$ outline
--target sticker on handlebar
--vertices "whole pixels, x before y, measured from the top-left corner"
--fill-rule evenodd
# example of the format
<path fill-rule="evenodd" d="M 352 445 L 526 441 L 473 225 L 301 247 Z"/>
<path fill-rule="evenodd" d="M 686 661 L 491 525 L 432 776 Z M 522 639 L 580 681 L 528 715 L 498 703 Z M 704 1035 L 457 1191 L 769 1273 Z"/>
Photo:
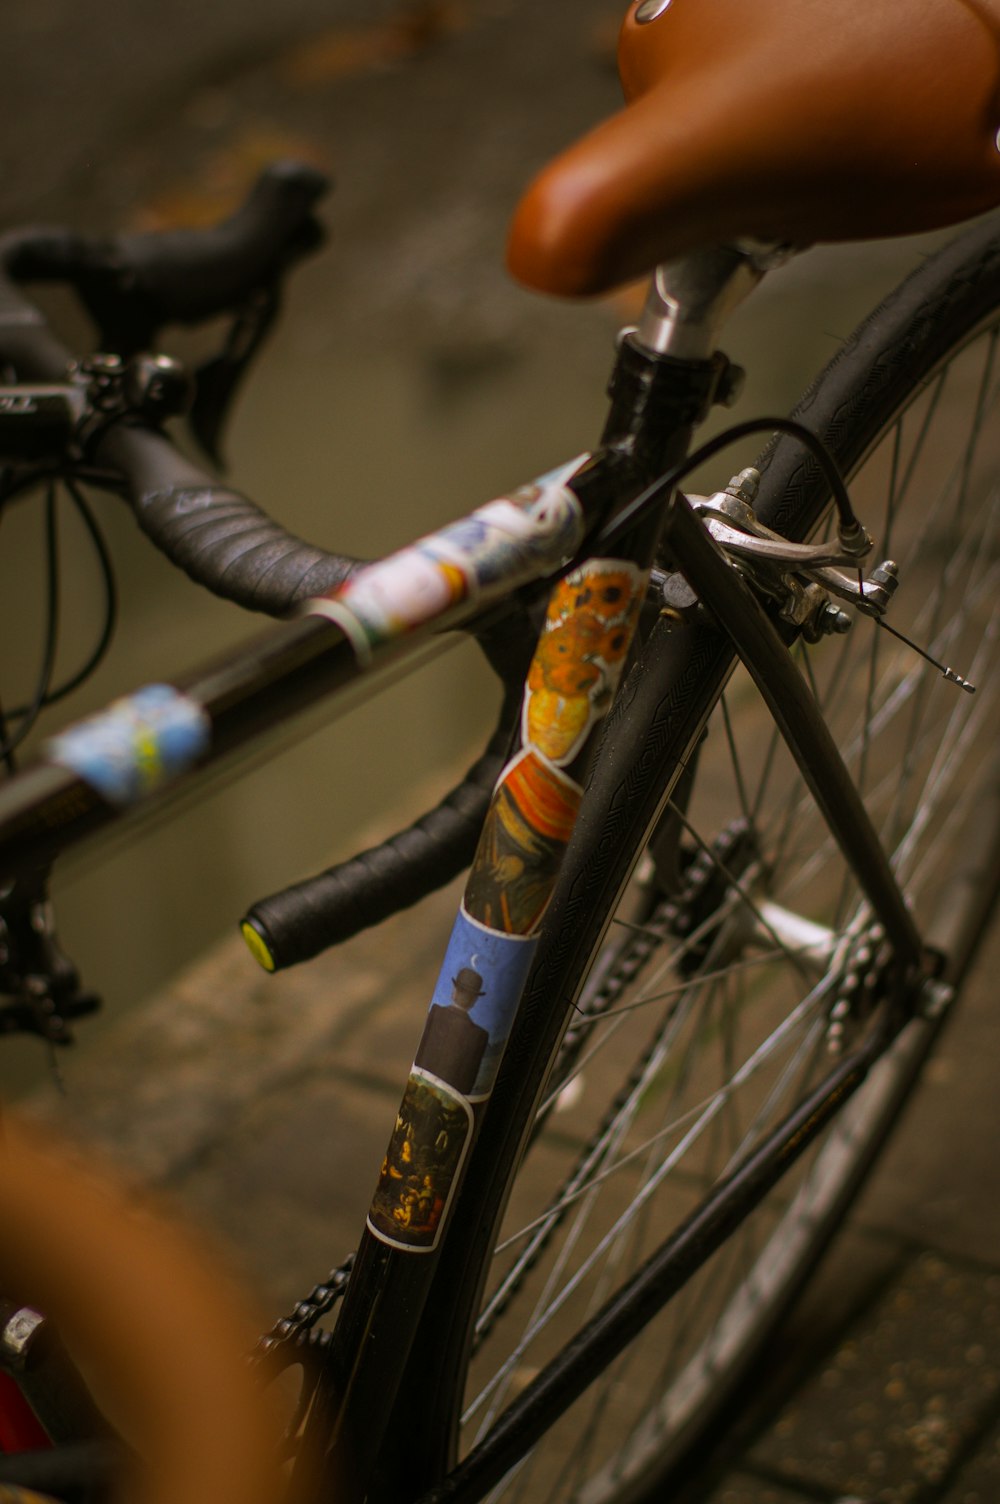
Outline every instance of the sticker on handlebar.
<path fill-rule="evenodd" d="M 211 722 L 204 708 L 168 684 L 150 684 L 48 740 L 42 749 L 45 760 L 73 771 L 111 804 L 125 806 L 135 803 L 160 789 L 197 761 L 209 747 Z"/>
<path fill-rule="evenodd" d="M 465 600 L 485 602 L 560 567 L 575 553 L 585 530 L 581 504 L 566 483 L 589 456 L 582 455 L 553 471 L 386 558 L 363 568 L 331 597 L 318 597 L 305 602 L 302 610 L 334 621 L 350 639 L 361 662 L 367 662 L 376 647 L 431 623 Z"/>

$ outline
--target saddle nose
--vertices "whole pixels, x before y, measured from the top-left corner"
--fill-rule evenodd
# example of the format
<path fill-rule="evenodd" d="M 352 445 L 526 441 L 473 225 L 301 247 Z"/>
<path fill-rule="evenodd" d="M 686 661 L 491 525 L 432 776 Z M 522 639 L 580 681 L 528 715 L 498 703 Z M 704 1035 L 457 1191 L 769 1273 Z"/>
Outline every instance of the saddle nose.
<path fill-rule="evenodd" d="M 567 296 L 599 294 L 697 246 L 748 237 L 798 244 L 904 234 L 964 219 L 1000 203 L 1000 0 L 753 0 L 634 0 L 622 26 L 617 55 L 627 105 L 556 159 L 532 183 L 515 211 L 508 246 L 508 266 L 517 279 L 539 290 Z"/>

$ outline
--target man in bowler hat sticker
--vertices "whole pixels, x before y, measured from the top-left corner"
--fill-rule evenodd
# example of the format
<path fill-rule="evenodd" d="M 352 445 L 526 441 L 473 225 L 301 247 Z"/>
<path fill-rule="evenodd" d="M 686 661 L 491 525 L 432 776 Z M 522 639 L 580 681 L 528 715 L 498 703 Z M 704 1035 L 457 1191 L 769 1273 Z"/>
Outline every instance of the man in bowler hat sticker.
<path fill-rule="evenodd" d="M 414 1066 L 432 1074 L 465 1096 L 472 1092 L 490 1037 L 489 1030 L 473 1022 L 470 1013 L 484 992 L 482 975 L 471 966 L 462 966 L 452 978 L 452 1001 L 446 1005 L 436 1003 L 431 1006 L 414 1062 Z"/>

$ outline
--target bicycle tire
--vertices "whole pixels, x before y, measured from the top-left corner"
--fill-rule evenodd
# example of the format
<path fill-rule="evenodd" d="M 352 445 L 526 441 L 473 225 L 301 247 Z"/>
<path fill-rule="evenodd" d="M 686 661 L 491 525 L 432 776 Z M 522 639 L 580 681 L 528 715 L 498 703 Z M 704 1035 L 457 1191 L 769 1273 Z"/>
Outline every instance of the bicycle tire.
<path fill-rule="evenodd" d="M 741 1074 L 801 1010 L 810 1050 L 766 1067 L 745 1121 L 755 1142 L 789 1097 L 790 1080 L 838 1042 L 837 1026 L 862 1038 L 888 987 L 876 937 L 848 946 L 841 936 L 865 925 L 854 888 L 827 850 L 813 810 L 762 724 L 740 672 L 724 691 L 727 709 L 708 719 L 733 667 L 733 652 L 710 628 L 671 632 L 660 623 L 609 722 L 603 757 L 549 917 L 551 922 L 477 1147 L 417 1344 L 420 1369 L 405 1380 L 396 1414 L 418 1446 L 407 1454 L 415 1498 L 490 1429 L 498 1410 L 569 1339 L 622 1272 L 667 1234 L 641 1215 L 625 1206 L 628 1245 L 612 1236 L 617 1210 L 593 1231 L 553 1216 L 532 1257 L 505 1254 L 513 1290 L 498 1298 L 493 1251 L 503 1215 L 533 1226 L 535 1163 L 549 1161 L 557 1200 L 597 1204 L 618 1192 L 626 1153 L 651 1136 L 633 1129 L 640 1106 L 690 1085 L 696 1103 L 713 1102 L 711 1123 L 731 1112 Z M 986 483 L 1000 468 L 985 413 L 1000 397 L 1000 224 L 982 222 L 919 269 L 864 322 L 802 399 L 795 414 L 822 437 L 852 483 L 863 520 L 878 531 L 870 492 L 884 471 L 890 476 L 887 540 L 901 546 L 903 585 L 888 619 L 975 676 L 997 635 L 997 498 Z M 588 1504 L 646 1504 L 677 1476 L 825 1249 L 887 1137 L 941 1025 L 938 1016 L 910 1022 L 805 1168 L 701 1272 L 676 1309 L 691 1311 L 732 1264 L 717 1319 L 681 1342 L 676 1311 L 663 1312 L 529 1457 L 483 1497 Z M 804 650 L 810 676 L 843 738 L 861 706 L 864 729 L 844 745 L 878 826 L 890 825 L 890 850 L 929 939 L 943 950 L 948 982 L 957 988 L 972 962 L 995 900 L 1000 860 L 997 692 L 987 677 L 970 697 L 860 618 L 847 634 Z M 715 862 L 688 863 L 679 880 L 690 920 L 708 945 L 689 979 L 674 980 L 660 1023 L 635 1057 L 609 1043 L 605 1086 L 614 1106 L 605 1128 L 585 1126 L 576 1103 L 532 1137 L 532 1124 L 568 1018 L 632 963 L 629 939 L 603 944 L 621 895 L 636 903 L 635 870 L 645 852 L 640 931 L 661 899 L 662 879 L 646 845 L 668 797 L 708 723 L 691 795 L 670 818 L 685 835 L 732 754 L 725 719 L 748 714 L 750 757 L 777 794 L 769 825 L 740 768 L 735 811 L 751 814 L 749 835 L 714 815 Z M 793 442 L 780 438 L 762 456 L 758 516 L 790 538 L 814 534 L 830 501 L 818 469 Z M 819 974 L 760 1024 L 754 1046 L 719 1087 L 705 1088 L 679 1047 L 684 1038 L 735 1053 L 735 1033 L 770 1005 L 724 997 L 762 965 L 768 999 L 807 963 Z M 536 1340 L 504 1339 L 493 1378 L 473 1396 L 482 1354 L 561 1261 L 569 1268 L 568 1245 L 595 1262 L 580 1278 L 584 1306 L 565 1320 L 552 1293 L 532 1313 Z M 784 912 L 818 926 L 798 954 L 755 962 L 730 867 L 736 862 L 751 893 L 758 950 L 762 920 L 791 886 Z M 715 1163 L 699 1163 L 707 1146 L 699 1141 L 672 1214 L 746 1149 L 746 1134 L 728 1133 Z M 970 445 L 956 467 L 931 430 L 967 417 Z M 637 966 L 647 980 L 658 955 L 685 946 L 677 917 Z M 794 870 L 787 861 L 794 822 L 803 821 L 812 843 Z M 672 1156 L 654 1147 L 646 1154 L 645 1187 L 655 1182 Z M 721 844 L 725 882 L 700 920 L 696 903 L 718 874 Z M 602 1178 L 578 1190 L 572 1168 L 589 1154 Z M 676 1346 L 674 1376 L 659 1371 L 670 1329 Z M 872 985 L 847 986 L 848 968 L 871 967 Z M 933 483 L 940 488 L 937 507 L 921 506 L 913 497 Z M 725 984 L 713 979 L 713 949 L 731 968 Z M 961 860 L 942 884 L 944 842 Z M 485 1313 L 494 1330 L 469 1362 Z M 558 1082 L 559 1102 L 568 1103 L 573 1075 Z M 884 750 L 871 729 L 899 734 Z M 586 1077 L 596 1075 L 589 1044 L 582 1057 Z M 846 995 L 850 1006 L 838 1021 L 833 1006 Z"/>

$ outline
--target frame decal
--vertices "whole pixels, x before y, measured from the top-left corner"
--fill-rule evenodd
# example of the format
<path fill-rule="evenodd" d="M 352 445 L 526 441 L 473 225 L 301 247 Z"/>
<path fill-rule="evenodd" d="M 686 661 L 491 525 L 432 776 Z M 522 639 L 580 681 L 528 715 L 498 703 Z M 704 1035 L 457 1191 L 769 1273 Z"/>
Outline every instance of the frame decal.
<path fill-rule="evenodd" d="M 589 457 L 583 455 L 538 480 L 488 504 L 406 548 L 360 570 L 331 597 L 317 597 L 305 603 L 304 612 L 325 616 L 341 627 L 364 662 L 377 647 L 437 620 L 460 602 L 503 590 L 505 594 L 526 580 L 555 569 L 570 558 L 582 539 L 584 526 L 581 503 L 565 483 Z"/>
<path fill-rule="evenodd" d="M 367 1219 L 368 1229 L 381 1241 L 409 1252 L 430 1252 L 436 1246 L 443 1221 L 471 1135 L 474 1114 L 465 1100 L 445 1083 L 415 1066 L 410 1075 Z"/>
<path fill-rule="evenodd" d="M 570 837 L 582 796 L 582 787 L 530 748 L 513 759 L 500 777 L 483 827 L 466 888 L 464 907 L 475 920 L 495 931 L 526 936 L 536 929 L 550 898 L 561 859 Z"/>
<path fill-rule="evenodd" d="M 476 922 L 462 906 L 457 916 L 431 1002 L 424 1030 L 414 1061 L 415 1067 L 434 1075 L 470 1101 L 483 1100 L 490 1095 L 537 942 L 535 938 L 501 934 Z"/>
<path fill-rule="evenodd" d="M 539 926 L 554 889 L 584 790 L 567 770 L 582 754 L 593 727 L 608 711 L 631 643 L 648 573 L 626 560 L 591 560 L 556 584 L 527 678 L 522 709 L 522 748 L 505 767 L 496 785 L 416 1054 L 408 1086 L 369 1215 L 368 1228 L 381 1241 L 409 1251 L 431 1251 L 438 1243 L 474 1128 L 473 1104 L 485 1102 L 492 1092 L 538 943 Z M 467 1129 L 459 1133 L 459 1109 L 469 1113 Z"/>
<path fill-rule="evenodd" d="M 47 761 L 70 769 L 113 805 L 126 806 L 151 795 L 194 764 L 210 748 L 211 720 L 203 707 L 168 684 L 150 684 L 50 739 L 42 750 Z"/>
<path fill-rule="evenodd" d="M 549 602 L 545 624 L 529 671 L 522 718 L 522 740 L 557 766 L 566 766 L 579 754 L 592 727 L 609 709 L 633 634 L 645 586 L 646 573 L 633 564 L 617 560 L 593 560 L 568 574 L 556 587 Z"/>

